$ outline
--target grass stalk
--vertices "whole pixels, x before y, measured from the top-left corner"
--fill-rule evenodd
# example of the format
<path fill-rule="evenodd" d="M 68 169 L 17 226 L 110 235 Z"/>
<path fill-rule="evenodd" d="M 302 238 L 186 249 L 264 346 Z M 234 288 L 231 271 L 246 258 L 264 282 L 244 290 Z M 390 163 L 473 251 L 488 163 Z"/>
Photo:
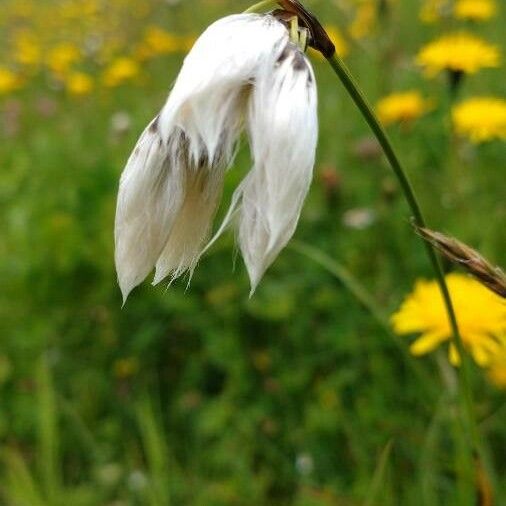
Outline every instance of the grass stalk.
<path fill-rule="evenodd" d="M 327 60 L 365 119 L 381 146 L 394 173 L 397 178 L 414 218 L 415 223 L 420 227 L 426 228 L 426 222 L 415 194 L 406 172 L 403 168 L 384 129 L 380 123 L 360 88 L 342 60 L 338 55 L 334 54 Z M 470 479 L 472 479 L 472 453 L 480 453 L 480 442 L 474 414 L 473 403 L 470 385 L 470 377 L 469 365 L 448 287 L 446 283 L 441 261 L 433 246 L 425 242 L 424 246 L 437 279 L 445 305 L 453 335 L 453 340 L 462 359 L 462 363 L 459 372 L 459 398 L 461 407 L 463 439 L 472 441 L 472 447 L 469 452 L 468 458 L 471 463 L 469 467 Z"/>
<path fill-rule="evenodd" d="M 59 501 L 60 493 L 60 476 L 61 470 L 59 466 L 59 448 L 56 397 L 51 372 L 46 358 L 42 357 L 37 372 L 38 396 L 38 452 L 37 461 L 39 468 L 40 477 L 48 503 L 55 504 Z"/>

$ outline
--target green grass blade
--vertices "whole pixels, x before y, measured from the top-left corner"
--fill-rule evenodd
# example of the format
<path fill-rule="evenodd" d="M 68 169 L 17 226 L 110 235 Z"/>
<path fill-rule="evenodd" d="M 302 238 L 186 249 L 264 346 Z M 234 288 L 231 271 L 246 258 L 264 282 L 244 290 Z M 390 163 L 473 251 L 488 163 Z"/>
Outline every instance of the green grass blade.
<path fill-rule="evenodd" d="M 57 431 L 57 414 L 56 397 L 49 367 L 46 360 L 42 358 L 37 369 L 36 375 L 38 390 L 38 447 L 37 460 L 39 475 L 44 492 L 48 502 L 52 505 L 57 503 L 60 496 L 61 488 L 59 458 L 59 445 Z"/>
<path fill-rule="evenodd" d="M 1 503 L 10 506 L 47 506 L 37 485 L 24 459 L 18 452 L 10 450 L 4 450 L 3 463 L 5 467 L 5 475 L 3 481 L 1 490 L 3 498 L 0 496 Z"/>
<path fill-rule="evenodd" d="M 170 491 L 169 487 L 170 473 L 170 469 L 168 451 L 168 447 L 163 430 L 154 412 L 152 405 L 149 401 L 145 401 L 138 406 L 137 411 L 137 417 L 141 435 L 143 447 L 149 471 L 151 484 L 150 493 L 150 506 L 170 506 Z"/>
<path fill-rule="evenodd" d="M 370 488 L 363 506 L 374 506 L 378 504 L 378 498 L 381 497 L 382 489 L 385 480 L 386 472 L 392 449 L 393 445 L 393 440 L 390 440 L 382 451 L 375 471 L 372 480 Z"/>

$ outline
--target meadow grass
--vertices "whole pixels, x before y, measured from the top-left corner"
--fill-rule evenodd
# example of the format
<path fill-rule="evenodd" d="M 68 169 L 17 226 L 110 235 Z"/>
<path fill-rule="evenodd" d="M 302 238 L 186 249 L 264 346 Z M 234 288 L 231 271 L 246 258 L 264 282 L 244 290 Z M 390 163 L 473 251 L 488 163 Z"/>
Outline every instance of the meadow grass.
<path fill-rule="evenodd" d="M 0 243 L 0 400 L 0 503 L 9 506 L 183 505 L 210 506 L 463 505 L 476 503 L 463 489 L 457 417 L 456 374 L 442 349 L 421 359 L 408 356 L 411 339 L 393 335 L 387 322 L 418 277 L 434 277 L 419 238 L 412 231 L 409 212 L 387 165 L 372 143 L 368 127 L 325 63 L 314 57 L 320 100 L 320 137 L 314 183 L 293 243 L 280 255 L 251 300 L 245 270 L 240 261 L 234 266 L 233 234 L 223 238 L 201 262 L 187 291 L 184 279 L 167 290 L 145 284 L 133 293 L 123 310 L 114 272 L 112 235 L 117 184 L 124 163 L 142 129 L 160 108 L 184 56 L 180 53 L 159 56 L 144 64 L 141 78 L 114 88 L 96 87 L 92 93 L 77 97 L 64 92 L 40 74 L 16 91 L 0 96 L 0 223 L 3 239 Z M 398 0 L 369 36 L 352 43 L 346 61 L 372 103 L 389 92 L 416 88 L 435 101 L 433 109 L 415 122 L 389 127 L 393 143 L 412 180 L 431 226 L 472 244 L 495 263 L 505 267 L 504 142 L 496 141 L 476 146 L 452 134 L 449 115 L 452 102 L 474 95 L 506 96 L 504 69 L 484 70 L 463 80 L 458 98 L 451 95 L 444 77 L 427 80 L 412 62 L 419 46 L 457 23 L 423 25 L 417 17 L 420 1 Z M 506 439 L 504 391 L 491 384 L 483 370 L 473 365 L 470 370 L 476 417 L 487 457 L 486 474 L 498 505 L 506 503 Z M 214 18 L 248 7 L 247 2 L 203 1 L 168 6 L 156 1 L 148 21 L 180 35 L 197 34 Z M 346 2 L 307 1 L 323 22 L 345 30 L 349 23 Z M 504 6 L 492 21 L 467 27 L 506 49 Z M 244 146 L 227 178 L 227 198 L 249 166 L 249 154 Z M 142 21 L 133 14 L 115 29 L 134 38 Z M 350 211 L 361 209 L 374 218 L 362 228 L 350 226 Z M 129 126 L 123 130 L 111 126 L 118 112 L 129 114 Z"/>

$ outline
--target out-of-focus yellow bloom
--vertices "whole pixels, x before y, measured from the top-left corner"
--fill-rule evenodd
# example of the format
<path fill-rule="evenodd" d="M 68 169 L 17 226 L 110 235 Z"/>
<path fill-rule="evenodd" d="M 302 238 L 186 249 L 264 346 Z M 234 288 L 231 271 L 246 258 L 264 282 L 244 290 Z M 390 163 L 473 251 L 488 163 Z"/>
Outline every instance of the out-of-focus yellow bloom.
<path fill-rule="evenodd" d="M 502 389 L 506 389 L 506 335 L 503 335 L 499 341 L 500 347 L 498 353 L 494 354 L 491 360 L 490 366 L 488 370 L 488 374 L 490 381 L 498 387 Z"/>
<path fill-rule="evenodd" d="M 80 58 L 80 51 L 75 45 L 68 43 L 61 43 L 54 47 L 48 52 L 47 59 L 47 66 L 56 74 L 60 75 L 68 71 L 74 63 L 75 64 Z"/>
<path fill-rule="evenodd" d="M 153 54 L 165 54 L 177 52 L 181 49 L 181 41 L 180 37 L 174 35 L 156 26 L 151 26 L 147 28 L 144 39 L 147 46 Z"/>
<path fill-rule="evenodd" d="M 72 72 L 66 77 L 65 82 L 65 86 L 68 92 L 73 95 L 80 96 L 86 95 L 92 92 L 94 87 L 94 82 L 90 75 L 82 72 Z"/>
<path fill-rule="evenodd" d="M 427 75 L 433 76 L 444 70 L 473 74 L 483 68 L 492 67 L 498 67 L 500 64 L 500 52 L 499 48 L 471 34 L 461 32 L 443 36 L 423 47 L 419 52 L 416 59 L 417 63 L 425 69 Z"/>
<path fill-rule="evenodd" d="M 453 302 L 464 346 L 470 351 L 475 361 L 481 366 L 490 365 L 492 358 L 501 349 L 497 339 L 506 332 L 506 305 L 501 298 L 473 279 L 460 274 L 448 274 L 446 279 Z M 438 285 L 435 281 L 419 280 L 416 284 L 414 290 L 404 301 L 399 311 L 392 316 L 392 324 L 396 333 L 403 334 L 422 332 L 422 334 L 411 346 L 411 354 L 418 356 L 431 352 L 441 344 L 451 340 L 452 333 L 443 301 Z M 452 342 L 450 348 L 450 361 L 458 365 L 460 358 Z"/>
<path fill-rule="evenodd" d="M 420 10 L 419 16 L 422 22 L 429 24 L 434 23 L 450 15 L 451 13 L 451 8 L 448 0 L 425 0 Z"/>
<path fill-rule="evenodd" d="M 8 94 L 20 87 L 21 83 L 20 79 L 15 73 L 8 69 L 0 67 L 0 95 Z"/>
<path fill-rule="evenodd" d="M 336 53 L 342 58 L 346 57 L 349 52 L 349 47 L 341 32 L 337 26 L 333 25 L 325 25 L 325 29 L 334 44 L 336 49 Z M 324 58 L 320 52 L 310 49 L 311 53 L 315 58 L 320 60 L 324 60 Z"/>
<path fill-rule="evenodd" d="M 136 61 L 131 58 L 125 57 L 120 57 L 113 61 L 109 67 L 104 71 L 103 81 L 106 87 L 115 87 L 132 80 L 139 75 L 140 69 Z"/>
<path fill-rule="evenodd" d="M 467 19 L 475 21 L 485 21 L 491 18 L 496 14 L 497 6 L 493 0 L 458 0 L 454 7 L 454 14 L 456 18 L 463 19 Z"/>
<path fill-rule="evenodd" d="M 506 140 L 506 100 L 492 97 L 477 97 L 466 100 L 453 108 L 452 117 L 456 132 L 461 135 L 469 138 L 472 142 L 477 143 L 491 140 L 496 138 Z"/>
<path fill-rule="evenodd" d="M 146 31 L 143 39 L 137 47 L 134 54 L 136 58 L 141 61 L 160 55 L 174 53 L 184 53 L 190 50 L 194 43 L 196 38 L 192 36 L 183 36 L 172 34 L 156 26 L 152 25 Z"/>
<path fill-rule="evenodd" d="M 359 5 L 354 19 L 349 27 L 349 32 L 351 37 L 356 40 L 364 38 L 371 35 L 377 20 L 377 7 L 376 2 L 369 0 L 363 2 Z"/>
<path fill-rule="evenodd" d="M 18 34 L 14 42 L 14 60 L 17 62 L 26 66 L 30 66 L 34 67 L 40 64 L 42 56 L 40 45 L 36 38 L 30 33 L 23 32 Z"/>
<path fill-rule="evenodd" d="M 412 90 L 405 92 L 392 94 L 385 97 L 380 100 L 377 105 L 377 109 L 378 117 L 384 125 L 389 125 L 395 123 L 409 123 L 417 119 L 429 111 L 432 107 L 432 101 L 424 98 L 419 91 Z"/>

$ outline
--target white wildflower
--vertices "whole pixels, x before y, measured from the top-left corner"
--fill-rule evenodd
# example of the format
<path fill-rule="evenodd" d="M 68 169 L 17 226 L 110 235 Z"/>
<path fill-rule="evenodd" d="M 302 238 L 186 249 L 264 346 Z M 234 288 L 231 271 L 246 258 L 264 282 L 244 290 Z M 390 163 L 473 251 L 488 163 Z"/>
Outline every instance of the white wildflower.
<path fill-rule="evenodd" d="M 272 15 L 242 14 L 227 17 L 211 25 L 199 38 L 187 57 L 164 107 L 143 133 L 127 164 L 120 182 L 115 229 L 117 273 L 124 300 L 134 287 L 143 281 L 156 265 L 155 284 L 169 276 L 173 279 L 186 271 L 193 271 L 207 241 L 221 196 L 225 172 L 232 161 L 237 142 L 246 119 L 253 157 L 253 167 L 236 192 L 229 215 L 220 231 L 224 228 L 239 206 L 239 241 L 254 289 L 267 268 L 293 235 L 311 179 L 317 137 L 316 90 L 313 72 L 303 53 L 289 39 L 288 28 Z"/>

